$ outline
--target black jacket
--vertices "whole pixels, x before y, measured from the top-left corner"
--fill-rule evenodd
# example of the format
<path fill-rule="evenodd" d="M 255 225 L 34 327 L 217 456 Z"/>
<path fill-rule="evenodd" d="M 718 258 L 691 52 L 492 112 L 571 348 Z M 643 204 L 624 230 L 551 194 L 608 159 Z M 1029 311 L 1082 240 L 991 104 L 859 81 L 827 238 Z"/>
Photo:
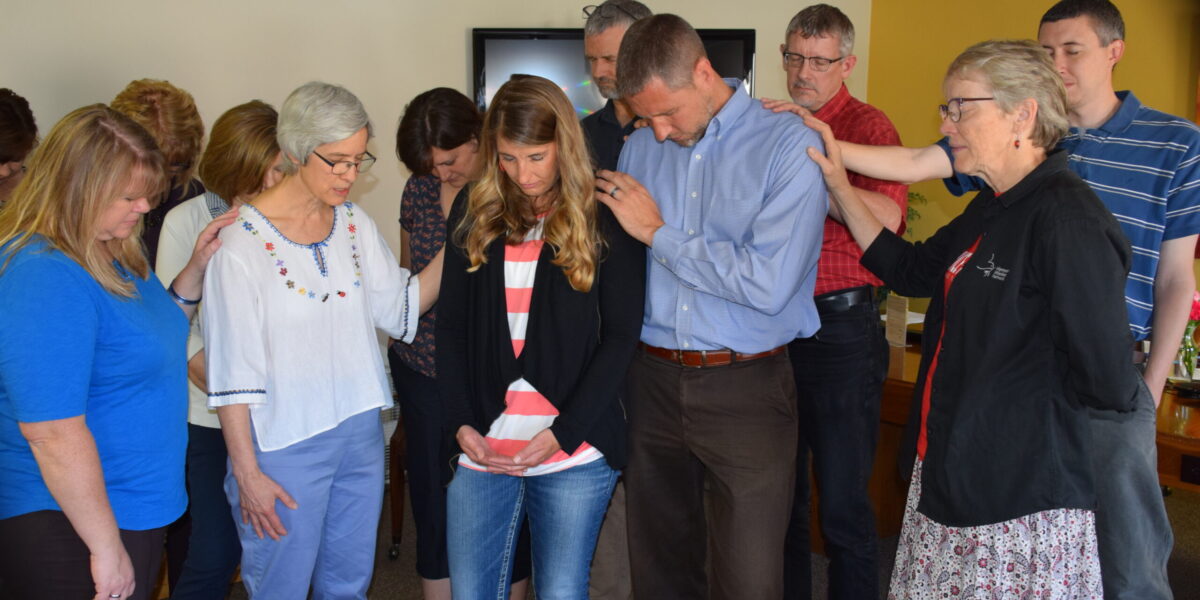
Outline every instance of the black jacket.
<path fill-rule="evenodd" d="M 627 423 L 620 392 L 641 331 L 644 304 L 646 248 L 624 232 L 606 206 L 597 207 L 601 232 L 606 243 L 592 288 L 586 294 L 572 289 L 561 267 L 552 264 L 555 249 L 545 243 L 538 260 L 524 347 L 520 358 L 514 356 L 507 317 L 504 278 L 504 239 L 499 237 L 488 249 L 488 262 L 473 273 L 466 272 L 469 263 L 464 250 L 452 242 L 454 230 L 464 215 L 466 194 L 460 195 L 447 222 L 447 247 L 436 321 L 436 353 L 439 391 L 447 413 L 447 434 L 452 437 L 462 425 L 471 425 L 483 435 L 504 409 L 506 388 L 520 376 L 527 380 L 561 412 L 550 428 L 565 453 L 571 454 L 585 441 L 600 450 L 614 469 L 623 467 L 627 458 Z"/>
<path fill-rule="evenodd" d="M 1115 219 L 1079 177 L 1068 170 L 1066 152 L 1057 151 L 999 199 L 989 187 L 980 192 L 959 216 L 924 243 L 910 244 L 884 230 L 863 255 L 862 263 L 901 295 L 933 297 L 925 321 L 921 364 L 902 456 L 914 457 L 922 393 L 943 323 L 942 350 L 932 384 L 919 511 L 949 527 L 995 523 L 1052 508 L 1095 509 L 1087 407 L 1131 411 L 1141 378 L 1130 361 L 1132 342 L 1123 295 L 1132 252 Z M 953 283 L 944 302 L 942 290 L 946 269 L 978 239 L 980 244 Z"/>

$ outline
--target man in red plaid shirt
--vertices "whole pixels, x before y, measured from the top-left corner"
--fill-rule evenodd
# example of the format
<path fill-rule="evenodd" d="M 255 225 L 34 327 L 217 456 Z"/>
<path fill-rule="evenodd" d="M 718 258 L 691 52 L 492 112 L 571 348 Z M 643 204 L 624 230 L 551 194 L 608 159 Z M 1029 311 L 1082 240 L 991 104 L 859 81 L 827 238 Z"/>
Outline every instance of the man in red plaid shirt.
<path fill-rule="evenodd" d="M 800 420 L 795 498 L 785 551 L 785 599 L 811 597 L 808 458 L 811 451 L 817 485 L 821 495 L 821 526 L 829 559 L 829 599 L 879 598 L 874 516 L 867 492 L 877 442 L 881 391 L 887 368 L 888 353 L 874 296 L 879 281 L 859 264 L 861 252 L 831 202 L 826 224 L 814 296 L 822 326 L 814 337 L 794 340 L 789 346 L 797 386 Z M 899 136 L 889 119 L 879 110 L 852 97 L 844 83 L 855 67 L 853 24 L 839 9 L 823 3 L 805 8 L 790 21 L 781 50 L 791 99 L 830 125 L 837 139 L 872 145 L 899 145 Z M 903 226 L 907 189 L 903 184 L 875 179 L 851 172 L 848 177 L 879 220 L 895 232 Z"/>

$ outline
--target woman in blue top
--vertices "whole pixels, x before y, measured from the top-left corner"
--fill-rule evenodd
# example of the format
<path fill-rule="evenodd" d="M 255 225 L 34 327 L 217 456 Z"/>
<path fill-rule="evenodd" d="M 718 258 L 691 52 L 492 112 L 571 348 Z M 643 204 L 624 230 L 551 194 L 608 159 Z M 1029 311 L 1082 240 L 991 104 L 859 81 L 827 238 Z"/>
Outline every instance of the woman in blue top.
<path fill-rule="evenodd" d="M 57 124 L 32 156 L 27 174 L 0 215 L 0 362 L 0 537 L 0 574 L 6 598 L 149 598 L 158 572 L 164 528 L 182 513 L 186 504 L 183 462 L 186 443 L 186 321 L 200 295 L 205 265 L 217 247 L 216 232 L 232 221 L 232 213 L 218 218 L 199 237 L 191 260 L 166 291 L 150 270 L 138 235 L 143 217 L 166 184 L 163 157 L 152 138 L 137 123 L 101 104 L 72 111 Z"/>

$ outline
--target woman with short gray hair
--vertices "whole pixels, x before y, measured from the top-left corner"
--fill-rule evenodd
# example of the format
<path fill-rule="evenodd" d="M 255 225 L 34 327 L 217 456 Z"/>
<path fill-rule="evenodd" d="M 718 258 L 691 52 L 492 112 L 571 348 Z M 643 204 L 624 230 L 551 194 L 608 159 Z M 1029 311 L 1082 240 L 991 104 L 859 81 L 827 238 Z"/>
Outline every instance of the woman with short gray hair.
<path fill-rule="evenodd" d="M 366 149 L 372 126 L 360 100 L 342 87 L 313 81 L 293 91 L 281 108 L 277 136 L 283 156 L 284 179 L 240 208 L 236 223 L 225 230 L 207 275 L 203 311 L 208 362 L 208 406 L 217 410 L 231 459 L 225 486 L 238 525 L 242 549 L 242 576 L 251 597 L 305 598 L 311 589 L 314 598 L 364 598 L 370 581 L 383 488 L 383 443 L 379 409 L 393 405 L 374 330 L 379 329 L 406 343 L 414 339 L 420 315 L 435 302 L 440 283 L 441 253 L 418 275 L 400 267 L 370 218 L 347 198 L 356 178 L 376 160 Z"/>
<path fill-rule="evenodd" d="M 863 252 L 862 263 L 890 287 L 904 296 L 933 297 L 925 321 L 921 363 L 905 439 L 902 465 L 913 472 L 888 598 L 904 599 L 992 597 L 1098 598 L 1103 596 L 1098 549 L 1089 418 L 1148 405 L 1148 391 L 1131 361 L 1124 289 L 1133 253 L 1117 221 L 1083 180 L 1068 168 L 1068 154 L 1055 146 L 1067 130 L 1065 86 L 1045 51 L 1034 41 L 981 42 L 965 50 L 950 66 L 942 85 L 946 100 L 939 108 L 956 172 L 981 178 L 985 185 L 962 213 L 924 242 L 911 244 L 881 226 L 848 182 L 839 147 L 827 126 L 809 116 L 804 121 L 822 132 L 829 158 L 810 147 L 809 154 L 821 165 L 831 197 Z"/>

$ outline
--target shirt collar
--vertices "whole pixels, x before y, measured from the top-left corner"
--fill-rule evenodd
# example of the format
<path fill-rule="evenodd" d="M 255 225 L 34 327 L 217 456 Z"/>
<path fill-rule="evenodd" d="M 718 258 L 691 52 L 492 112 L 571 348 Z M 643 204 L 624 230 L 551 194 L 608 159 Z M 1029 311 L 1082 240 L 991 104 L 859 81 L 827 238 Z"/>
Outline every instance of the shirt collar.
<path fill-rule="evenodd" d="M 616 117 L 615 104 L 612 99 L 608 99 L 605 104 L 598 112 L 600 120 L 619 127 L 620 124 Z"/>
<path fill-rule="evenodd" d="M 1055 149 L 1048 153 L 1045 160 L 1010 189 L 997 198 L 1004 208 L 1008 208 L 1027 197 L 1036 194 L 1040 188 L 1044 179 L 1050 175 L 1068 169 L 1068 153 L 1062 149 Z"/>
<path fill-rule="evenodd" d="M 733 89 L 733 94 L 710 121 L 705 133 L 706 140 L 710 135 L 718 136 L 722 129 L 733 126 L 751 106 L 751 99 L 745 90 L 740 80 L 736 78 L 723 78 L 723 81 Z"/>
<path fill-rule="evenodd" d="M 1116 96 L 1120 102 L 1120 106 L 1111 118 L 1098 128 L 1109 133 L 1116 133 L 1124 131 L 1131 125 L 1136 114 L 1142 106 L 1140 102 L 1130 90 L 1116 92 Z"/>
<path fill-rule="evenodd" d="M 823 121 L 828 122 L 830 118 L 838 114 L 846 105 L 850 101 L 851 96 L 846 85 L 842 83 L 837 93 L 819 109 L 814 114 L 815 117 Z"/>

